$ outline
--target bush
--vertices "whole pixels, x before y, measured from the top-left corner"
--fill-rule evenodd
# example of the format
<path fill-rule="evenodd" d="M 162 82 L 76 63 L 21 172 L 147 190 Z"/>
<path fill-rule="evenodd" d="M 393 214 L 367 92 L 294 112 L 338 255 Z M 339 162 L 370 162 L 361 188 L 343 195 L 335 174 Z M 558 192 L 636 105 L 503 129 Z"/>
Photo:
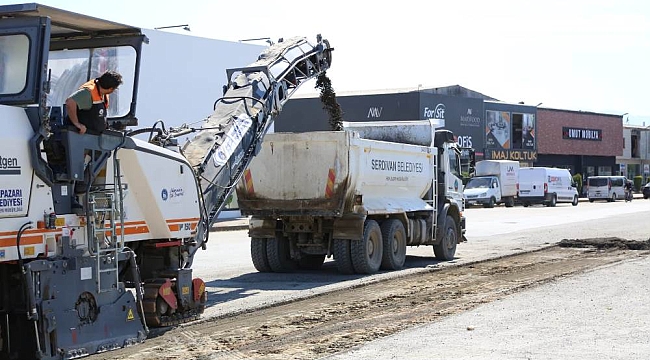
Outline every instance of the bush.
<path fill-rule="evenodd" d="M 582 194 L 582 185 L 583 187 L 582 175 L 579 173 L 573 176 L 573 181 L 576 185 L 579 196 Z"/>
<path fill-rule="evenodd" d="M 635 176 L 633 180 L 634 186 L 635 191 L 638 192 L 641 190 L 643 178 L 642 176 L 638 175 L 639 176 Z"/>

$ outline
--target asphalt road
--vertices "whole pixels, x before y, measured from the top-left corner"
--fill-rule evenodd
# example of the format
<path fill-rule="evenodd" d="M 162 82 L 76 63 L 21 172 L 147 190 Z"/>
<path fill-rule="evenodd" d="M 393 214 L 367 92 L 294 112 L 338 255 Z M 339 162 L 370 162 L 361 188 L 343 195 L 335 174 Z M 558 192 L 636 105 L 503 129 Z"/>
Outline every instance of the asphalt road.
<path fill-rule="evenodd" d="M 468 243 L 459 244 L 455 260 L 450 262 L 439 262 L 434 259 L 432 247 L 408 248 L 405 270 L 397 272 L 384 272 L 370 276 L 342 275 L 337 272 L 332 261 L 327 261 L 321 271 L 287 274 L 257 273 L 250 260 L 249 239 L 246 231 L 213 232 L 207 251 L 199 252 L 194 263 L 195 275 L 206 280 L 209 296 L 208 305 L 204 317 L 212 317 L 241 312 L 311 296 L 334 290 L 418 272 L 427 267 L 453 266 L 541 248 L 568 238 L 618 236 L 628 239 L 647 240 L 650 232 L 650 201 L 636 200 L 630 203 L 619 201 L 613 203 L 599 202 L 592 203 L 582 202 L 576 207 L 566 204 L 559 204 L 555 209 L 541 206 L 508 208 L 498 207 L 492 209 L 474 208 L 466 210 Z"/>
<path fill-rule="evenodd" d="M 649 359 L 650 345 L 647 336 L 650 331 L 650 258 L 646 256 L 606 267 L 524 291 L 460 314 L 368 343 L 361 347 L 326 358 L 327 360 L 436 359 L 583 359 L 596 360 L 619 359 Z"/>

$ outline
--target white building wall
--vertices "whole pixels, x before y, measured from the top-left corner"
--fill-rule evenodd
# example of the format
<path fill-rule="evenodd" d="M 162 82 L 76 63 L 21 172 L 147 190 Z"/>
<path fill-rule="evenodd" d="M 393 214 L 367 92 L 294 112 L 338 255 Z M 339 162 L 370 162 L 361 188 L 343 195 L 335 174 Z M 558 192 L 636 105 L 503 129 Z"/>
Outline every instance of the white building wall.
<path fill-rule="evenodd" d="M 650 127 L 628 126 L 624 126 L 623 130 L 624 142 L 623 156 L 617 156 L 617 164 L 625 166 L 625 175 L 630 177 L 639 175 L 643 176 L 643 183 L 645 184 L 650 178 Z M 639 157 L 633 158 L 631 156 L 632 130 L 638 131 L 639 135 Z M 632 171 L 633 168 L 637 170 Z"/>
<path fill-rule="evenodd" d="M 631 129 L 629 128 L 625 128 L 625 126 L 623 130 L 624 144 L 623 155 L 619 157 L 617 157 L 617 161 L 619 159 L 630 159 L 631 157 Z"/>
<path fill-rule="evenodd" d="M 166 126 L 178 126 L 184 123 L 193 123 L 201 120 L 212 114 L 214 101 L 223 96 L 223 87 L 227 82 L 225 69 L 248 66 L 256 60 L 265 47 L 260 45 L 219 40 L 174 33 L 157 30 L 142 29 L 149 39 L 149 44 L 143 44 L 141 71 L 136 112 L 140 127 L 151 127 L 157 120 L 163 120 Z M 194 126 L 200 126 L 200 122 Z"/>

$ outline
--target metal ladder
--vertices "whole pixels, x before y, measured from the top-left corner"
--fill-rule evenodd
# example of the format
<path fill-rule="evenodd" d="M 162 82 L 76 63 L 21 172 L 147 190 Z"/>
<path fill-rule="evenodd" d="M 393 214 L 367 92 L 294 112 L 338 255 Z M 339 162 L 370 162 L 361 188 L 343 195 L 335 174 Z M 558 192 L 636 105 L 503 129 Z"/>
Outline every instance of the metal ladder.
<path fill-rule="evenodd" d="M 89 250 L 95 259 L 96 263 L 96 281 L 98 293 L 111 291 L 119 282 L 119 255 L 124 249 L 124 233 L 123 200 L 118 158 L 113 157 L 113 174 L 114 180 L 113 184 L 105 184 L 98 190 L 89 193 L 89 203 L 91 211 L 92 220 L 89 226 L 92 230 L 92 234 L 89 244 Z M 109 285 L 105 285 L 101 275 L 106 273 L 112 273 L 115 277 L 115 281 L 108 281 Z"/>
<path fill-rule="evenodd" d="M 438 213 L 439 209 L 438 196 L 438 186 L 440 182 L 446 179 L 440 179 L 440 175 L 438 172 L 438 161 L 437 148 L 433 147 L 436 149 L 436 153 L 432 154 L 431 171 L 431 183 L 432 199 L 425 202 L 432 207 L 431 214 L 432 224 L 431 228 L 431 232 L 429 235 L 429 239 L 435 239 L 435 233 L 438 226 Z"/>

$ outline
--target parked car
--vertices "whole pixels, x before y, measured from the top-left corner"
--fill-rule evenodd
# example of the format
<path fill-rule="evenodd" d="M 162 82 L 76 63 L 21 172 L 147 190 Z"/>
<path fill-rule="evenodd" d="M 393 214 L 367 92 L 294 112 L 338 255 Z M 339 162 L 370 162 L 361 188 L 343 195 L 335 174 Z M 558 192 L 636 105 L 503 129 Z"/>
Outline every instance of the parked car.
<path fill-rule="evenodd" d="M 623 199 L 625 192 L 624 187 L 627 180 L 624 176 L 592 176 L 587 179 L 587 190 L 589 201 L 592 202 L 595 200 L 605 200 L 609 202 L 615 201 L 618 199 Z"/>
<path fill-rule="evenodd" d="M 650 198 L 650 182 L 648 182 L 642 189 L 643 198 L 646 199 Z"/>

